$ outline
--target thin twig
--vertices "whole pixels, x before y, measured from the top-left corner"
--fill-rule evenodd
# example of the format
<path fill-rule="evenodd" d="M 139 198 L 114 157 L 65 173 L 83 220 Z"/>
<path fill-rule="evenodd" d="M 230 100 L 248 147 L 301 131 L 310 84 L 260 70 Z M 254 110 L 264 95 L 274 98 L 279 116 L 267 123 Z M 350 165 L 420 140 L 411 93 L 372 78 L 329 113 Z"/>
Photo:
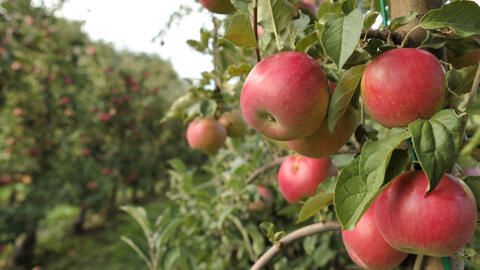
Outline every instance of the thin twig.
<path fill-rule="evenodd" d="M 281 250 L 297 240 L 304 238 L 308 236 L 325 232 L 334 231 L 340 231 L 342 227 L 339 222 L 329 222 L 325 223 L 319 223 L 303 227 L 287 235 L 281 239 L 261 256 L 255 263 L 250 270 L 258 270 L 264 268 L 277 254 L 281 252 Z"/>
<path fill-rule="evenodd" d="M 261 61 L 260 52 L 258 46 L 258 39 L 259 41 L 258 32 L 258 0 L 254 0 L 253 16 L 254 16 L 253 22 L 254 24 L 254 30 L 255 38 L 257 43 L 257 47 L 255 49 L 256 55 L 256 59 L 257 63 Z"/>
<path fill-rule="evenodd" d="M 465 109 L 465 111 L 467 110 L 475 98 L 477 94 L 479 88 L 480 80 L 480 63 L 479 61 L 475 77 L 473 82 L 471 91 L 469 95 Z M 467 116 L 465 116 L 462 122 L 462 141 L 461 139 L 462 143 L 465 137 L 465 136 L 468 118 L 468 114 Z"/>
<path fill-rule="evenodd" d="M 424 255 L 417 255 L 417 257 L 416 257 L 414 265 L 413 270 L 420 270 L 423 264 Z"/>
<path fill-rule="evenodd" d="M 389 37 L 393 43 L 397 45 L 400 45 L 404 39 L 405 35 L 404 33 L 396 32 L 391 32 L 387 30 L 382 29 L 380 30 L 375 30 L 371 29 L 367 31 L 363 30 L 361 36 L 362 39 L 367 38 L 365 39 L 370 39 L 374 38 L 383 40 L 384 41 L 388 41 Z M 410 45 L 412 41 L 409 37 L 406 42 L 406 45 Z"/>
<path fill-rule="evenodd" d="M 246 182 L 249 183 L 256 179 L 257 177 L 273 168 L 281 165 L 283 161 L 288 157 L 286 156 L 284 157 L 280 157 L 275 159 L 269 163 L 263 166 L 256 170 L 251 174 L 249 178 L 247 178 Z"/>
<path fill-rule="evenodd" d="M 400 46 L 402 49 L 405 46 L 409 36 L 416 30 L 422 26 L 419 25 L 417 25 L 411 29 L 405 36 Z"/>

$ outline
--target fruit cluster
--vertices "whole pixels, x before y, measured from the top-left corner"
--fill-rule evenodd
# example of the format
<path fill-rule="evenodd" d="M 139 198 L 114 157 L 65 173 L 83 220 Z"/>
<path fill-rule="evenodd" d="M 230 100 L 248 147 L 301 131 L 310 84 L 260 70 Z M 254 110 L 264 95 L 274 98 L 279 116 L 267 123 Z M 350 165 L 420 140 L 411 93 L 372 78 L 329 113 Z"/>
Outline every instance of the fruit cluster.
<path fill-rule="evenodd" d="M 428 181 L 424 171 L 409 171 L 397 177 L 376 199 L 359 221 L 354 230 L 342 232 L 343 240 L 348 253 L 354 262 L 365 268 L 372 269 L 389 269 L 399 264 L 407 257 L 408 253 L 435 256 L 449 256 L 462 249 L 473 235 L 477 221 L 477 207 L 473 194 L 463 181 L 451 175 L 446 174 L 441 180 L 439 184 L 433 191 L 426 193 Z"/>

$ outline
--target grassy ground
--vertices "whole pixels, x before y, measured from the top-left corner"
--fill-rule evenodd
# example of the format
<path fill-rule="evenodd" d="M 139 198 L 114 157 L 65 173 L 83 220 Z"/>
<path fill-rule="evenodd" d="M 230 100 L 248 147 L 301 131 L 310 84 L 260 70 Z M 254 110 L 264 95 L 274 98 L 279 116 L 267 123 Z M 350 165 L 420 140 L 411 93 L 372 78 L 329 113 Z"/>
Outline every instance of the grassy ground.
<path fill-rule="evenodd" d="M 122 212 L 117 215 L 114 220 L 109 220 L 105 222 L 97 215 L 89 216 L 89 224 L 90 230 L 84 234 L 77 236 L 72 233 L 72 225 L 78 214 L 78 208 L 73 208 L 69 206 L 58 206 L 55 210 L 50 212 L 47 218 L 42 222 L 40 231 L 38 237 L 38 244 L 36 250 L 36 264 L 46 270 L 82 270 L 86 269 L 93 270 L 101 270 L 146 269 L 146 266 L 132 249 L 126 244 L 120 240 L 120 236 L 124 235 L 129 237 L 137 243 L 143 243 L 142 232 L 140 228 L 132 218 Z M 162 202 L 158 199 L 153 199 L 142 203 L 148 213 L 150 218 L 154 219 L 161 211 Z M 105 224 L 100 227 L 95 224 Z"/>

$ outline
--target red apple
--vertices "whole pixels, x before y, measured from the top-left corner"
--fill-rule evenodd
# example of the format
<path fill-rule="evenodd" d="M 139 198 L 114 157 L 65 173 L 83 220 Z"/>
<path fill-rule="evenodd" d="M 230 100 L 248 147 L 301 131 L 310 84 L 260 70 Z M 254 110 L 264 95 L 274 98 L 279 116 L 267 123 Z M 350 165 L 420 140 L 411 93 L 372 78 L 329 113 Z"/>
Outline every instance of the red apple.
<path fill-rule="evenodd" d="M 111 119 L 111 118 L 110 114 L 106 113 L 101 113 L 99 116 L 99 118 L 103 121 L 107 121 Z"/>
<path fill-rule="evenodd" d="M 345 145 L 353 133 L 358 123 L 358 112 L 352 107 L 350 107 L 345 114 L 339 121 L 335 129 L 335 134 L 331 133 L 328 127 L 328 122 L 324 121 L 323 125 L 315 132 L 309 136 L 295 140 L 288 141 L 287 144 L 291 149 L 302 155 L 314 158 L 321 158 L 330 156 L 336 152 Z"/>
<path fill-rule="evenodd" d="M 312 58 L 304 53 L 296 52 L 280 52 L 264 59 L 254 67 L 247 77 L 242 90 L 240 103 L 243 115 L 248 123 L 259 132 L 270 138 L 283 141 L 297 139 L 310 135 L 320 127 L 325 119 L 329 100 L 329 92 L 326 78 L 320 65 Z"/>
<path fill-rule="evenodd" d="M 102 174 L 105 175 L 110 175 L 112 172 L 110 168 L 103 168 L 102 170 Z"/>
<path fill-rule="evenodd" d="M 377 198 L 375 202 L 375 218 L 380 232 L 384 239 L 393 247 L 404 252 L 434 256 L 449 256 L 462 249 L 467 243 L 475 231 L 477 220 L 477 206 L 473 195 L 469 187 L 456 177 L 446 173 L 433 191 L 425 194 L 428 184 L 427 177 L 423 171 L 409 171 L 397 177 Z"/>
<path fill-rule="evenodd" d="M 199 0 L 199 1 L 205 8 L 214 13 L 223 14 L 229 14 L 234 12 L 235 10 L 234 6 L 231 4 L 230 0 Z"/>
<path fill-rule="evenodd" d="M 221 124 L 226 128 L 228 136 L 233 137 L 239 137 L 245 135 L 248 130 L 248 127 L 246 122 L 245 121 L 241 112 L 237 110 L 233 110 L 235 111 L 226 112 L 222 114 L 218 121 Z"/>
<path fill-rule="evenodd" d="M 371 62 L 367 67 L 363 75 L 361 87 L 362 96 L 367 110 L 372 118 L 387 128 L 406 126 L 411 122 L 420 118 L 428 119 L 441 109 L 445 96 L 445 74 L 442 67 L 435 57 L 430 53 L 424 50 L 412 48 L 402 48 L 388 51 L 382 54 Z"/>
<path fill-rule="evenodd" d="M 265 210 L 268 206 L 267 202 L 268 203 L 269 203 L 273 202 L 274 198 L 272 191 L 266 187 L 262 186 L 257 186 L 257 190 L 261 198 L 261 199 L 254 203 L 250 202 L 248 205 L 248 208 L 253 211 L 260 211 Z"/>
<path fill-rule="evenodd" d="M 20 108 L 15 108 L 13 111 L 14 116 L 19 116 L 23 115 L 23 110 Z"/>
<path fill-rule="evenodd" d="M 39 153 L 39 152 L 38 148 L 34 147 L 33 147 L 29 149 L 28 150 L 28 155 L 32 157 L 34 157 L 38 155 Z"/>
<path fill-rule="evenodd" d="M 209 118 L 200 119 L 196 119 L 190 123 L 187 129 L 187 135 L 186 135 L 188 143 L 192 148 L 197 149 L 207 154 L 213 154 L 217 152 L 224 144 L 227 134 L 226 128 L 213 118 L 209 117 Z"/>
<path fill-rule="evenodd" d="M 328 177 L 331 176 L 336 176 L 338 173 L 336 166 L 332 162 L 330 158 L 316 159 L 294 155 L 295 156 L 289 156 L 282 164 L 279 170 L 277 177 L 281 192 L 285 198 L 290 203 L 296 203 L 302 198 L 315 195 L 318 185 Z"/>
<path fill-rule="evenodd" d="M 98 187 L 98 183 L 94 181 L 91 181 L 87 183 L 87 189 L 91 191 L 96 190 Z"/>
<path fill-rule="evenodd" d="M 296 5 L 295 6 L 296 9 L 300 8 L 304 10 L 306 10 L 310 12 L 316 17 L 317 15 L 318 7 L 315 3 L 315 1 L 311 0 L 302 0 L 301 3 L 300 3 Z"/>
<path fill-rule="evenodd" d="M 342 232 L 342 238 L 347 251 L 351 259 L 358 265 L 366 269 L 379 270 L 390 269 L 401 263 L 408 255 L 393 248 L 384 240 L 379 231 L 375 222 L 374 209 L 373 204 L 363 215 L 353 230 Z"/>

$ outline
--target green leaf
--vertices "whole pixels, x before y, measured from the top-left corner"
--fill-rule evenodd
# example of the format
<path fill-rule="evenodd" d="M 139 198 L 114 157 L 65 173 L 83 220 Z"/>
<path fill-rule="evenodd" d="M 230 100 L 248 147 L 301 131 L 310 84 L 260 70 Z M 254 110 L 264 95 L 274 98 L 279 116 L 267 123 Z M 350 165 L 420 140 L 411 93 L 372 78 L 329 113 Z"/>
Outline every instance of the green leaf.
<path fill-rule="evenodd" d="M 242 0 L 230 0 L 232 4 L 235 8 L 238 11 L 247 15 L 250 15 L 250 12 L 253 8 L 253 3 L 250 3 L 250 4 Z"/>
<path fill-rule="evenodd" d="M 230 19 L 228 24 L 226 28 L 227 29 L 224 38 L 230 41 L 236 45 L 240 47 L 246 48 L 250 48 L 257 47 L 257 44 L 252 26 L 249 15 L 243 14 L 234 14 Z"/>
<path fill-rule="evenodd" d="M 302 52 L 306 53 L 310 47 L 314 45 L 317 41 L 318 43 L 318 36 L 316 32 L 313 32 L 306 36 L 298 42 L 297 43 L 295 49 L 295 51 Z"/>
<path fill-rule="evenodd" d="M 363 26 L 366 31 L 367 31 L 372 27 L 376 20 L 379 14 L 378 12 L 372 11 L 374 12 L 369 12 L 366 16 L 365 14 L 364 22 L 364 26 Z"/>
<path fill-rule="evenodd" d="M 151 234 L 150 224 L 147 218 L 147 215 L 145 209 L 141 207 L 125 206 L 121 206 L 120 209 L 128 214 L 133 218 L 136 220 L 136 221 L 141 227 L 146 237 L 149 238 Z"/>
<path fill-rule="evenodd" d="M 465 177 L 464 181 L 468 186 L 471 190 L 475 199 L 477 206 L 480 205 L 480 176 L 470 176 L 466 178 Z"/>
<path fill-rule="evenodd" d="M 357 0 L 344 0 L 342 5 L 342 9 L 345 14 L 348 14 L 354 10 L 357 6 Z"/>
<path fill-rule="evenodd" d="M 420 26 L 426 29 L 450 28 L 456 32 L 460 37 L 468 37 L 480 34 L 480 8 L 474 1 L 456 1 L 442 6 L 441 8 L 432 10 L 425 14 L 420 21 Z"/>
<path fill-rule="evenodd" d="M 365 143 L 361 155 L 355 159 L 340 172 L 335 189 L 334 202 L 336 214 L 342 225 L 345 230 L 353 229 L 360 218 L 374 200 L 384 183 L 389 181 L 402 171 L 402 166 L 406 163 L 405 158 L 409 156 L 393 150 L 400 144 L 411 135 L 404 129 L 398 128 L 393 128 L 388 132 L 383 140 Z M 391 160 L 396 162 L 390 162 Z"/>
<path fill-rule="evenodd" d="M 297 224 L 303 222 L 307 220 L 313 216 L 320 210 L 328 205 L 332 202 L 333 202 L 333 193 L 319 193 L 313 197 L 309 198 L 305 203 L 299 213 L 299 214 L 298 218 L 296 222 Z"/>
<path fill-rule="evenodd" d="M 182 160 L 176 158 L 168 160 L 168 164 L 174 169 L 177 171 L 182 172 L 186 172 L 187 167 L 186 166 Z"/>
<path fill-rule="evenodd" d="M 269 222 L 261 222 L 259 226 L 260 230 L 265 234 L 271 243 L 274 243 L 275 230 L 276 230 L 275 226 L 273 223 Z"/>
<path fill-rule="evenodd" d="M 217 103 L 214 101 L 210 99 L 206 99 L 208 100 L 202 100 L 202 102 L 200 104 L 200 111 L 201 113 L 204 117 L 211 116 L 214 114 L 217 108 Z"/>
<path fill-rule="evenodd" d="M 177 229 L 181 224 L 182 226 L 183 220 L 178 218 L 177 219 L 173 219 L 161 232 L 155 240 L 154 238 L 154 242 L 158 250 L 162 245 L 166 243 L 166 241 Z"/>
<path fill-rule="evenodd" d="M 324 27 L 321 38 L 322 43 L 327 55 L 336 63 L 340 70 L 343 66 L 343 65 L 354 51 L 360 38 L 363 24 L 363 15 L 359 10 L 355 9 L 349 15 L 339 18 L 333 20 L 327 21 Z"/>
<path fill-rule="evenodd" d="M 153 267 L 151 263 L 147 257 L 130 238 L 123 236 L 121 236 L 121 240 L 123 241 L 131 247 L 144 261 L 147 265 L 148 265 L 149 269 L 153 269 Z"/>
<path fill-rule="evenodd" d="M 342 9 L 342 5 L 344 4 L 340 3 L 342 2 L 336 3 L 331 0 L 327 0 L 320 4 L 317 14 L 318 20 L 319 20 L 328 13 L 337 13 L 341 11 Z"/>
<path fill-rule="evenodd" d="M 258 22 L 263 28 L 266 33 L 274 32 L 277 43 L 277 48 L 280 49 L 284 47 L 280 44 L 279 35 L 283 30 L 285 30 L 291 21 L 292 16 L 293 12 L 293 5 L 286 0 L 260 0 L 258 3 Z"/>
<path fill-rule="evenodd" d="M 337 177 L 334 176 L 326 178 L 319 186 L 318 185 L 317 192 L 329 193 L 333 193 L 335 188 L 336 180 L 337 182 Z M 336 164 L 338 167 L 338 163 L 336 162 L 333 163 Z"/>
<path fill-rule="evenodd" d="M 409 12 L 407 15 L 396 18 L 393 19 L 390 24 L 389 27 L 391 31 L 394 31 L 402 26 L 406 25 L 413 21 L 416 17 L 418 13 L 416 10 L 411 10 L 413 11 L 409 11 Z"/>
<path fill-rule="evenodd" d="M 239 76 L 248 75 L 252 68 L 251 65 L 243 63 L 239 65 L 231 65 L 227 67 L 227 70 L 225 75 L 225 79 L 228 80 L 234 77 Z"/>
<path fill-rule="evenodd" d="M 460 69 L 455 69 L 453 68 L 447 72 L 447 76 L 446 76 L 448 88 L 452 91 L 460 95 L 471 91 L 476 71 L 478 66 L 474 65 L 470 66 Z"/>
<path fill-rule="evenodd" d="M 433 116 L 430 120 L 420 119 L 410 123 L 408 127 L 412 137 L 413 146 L 420 164 L 425 172 L 429 181 L 427 192 L 432 191 L 440 181 L 444 174 L 452 168 L 457 158 L 460 145 L 461 133 L 461 119 L 456 116 L 452 110 L 443 110 Z"/>
<path fill-rule="evenodd" d="M 331 99 L 329 105 L 327 117 L 328 125 L 331 132 L 334 132 L 336 126 L 338 122 L 343 116 L 347 110 L 350 104 L 351 99 L 353 96 L 361 80 L 364 71 L 367 65 L 354 66 L 356 67 L 351 68 L 344 73 L 338 85 L 337 86 Z"/>

